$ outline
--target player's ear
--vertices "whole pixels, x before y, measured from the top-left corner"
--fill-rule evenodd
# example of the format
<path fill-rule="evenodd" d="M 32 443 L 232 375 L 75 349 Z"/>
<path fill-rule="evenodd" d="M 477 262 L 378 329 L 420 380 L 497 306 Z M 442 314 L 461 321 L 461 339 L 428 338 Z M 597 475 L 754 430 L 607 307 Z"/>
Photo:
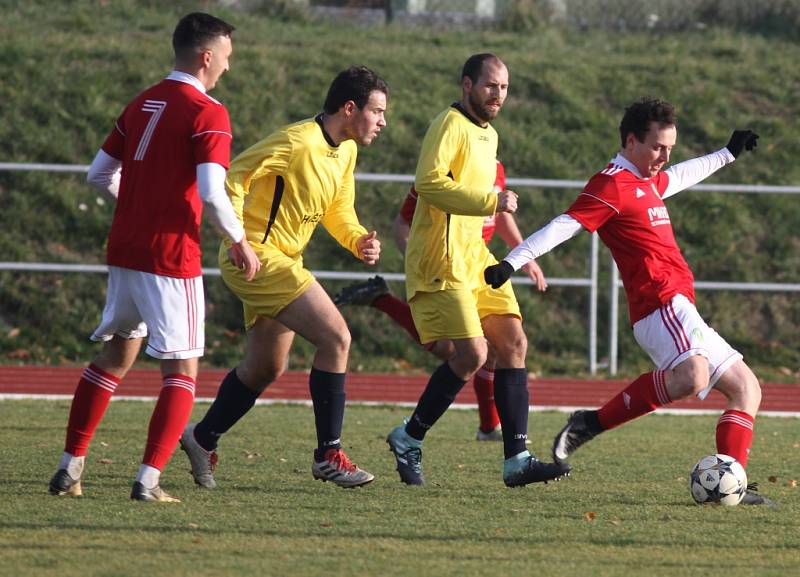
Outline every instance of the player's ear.
<path fill-rule="evenodd" d="M 213 53 L 211 49 L 207 48 L 202 50 L 199 54 L 200 61 L 203 67 L 207 67 L 210 65 Z"/>
<path fill-rule="evenodd" d="M 342 107 L 344 111 L 346 116 L 350 116 L 356 112 L 357 108 L 356 104 L 353 100 L 349 100 L 344 103 L 343 107 Z"/>

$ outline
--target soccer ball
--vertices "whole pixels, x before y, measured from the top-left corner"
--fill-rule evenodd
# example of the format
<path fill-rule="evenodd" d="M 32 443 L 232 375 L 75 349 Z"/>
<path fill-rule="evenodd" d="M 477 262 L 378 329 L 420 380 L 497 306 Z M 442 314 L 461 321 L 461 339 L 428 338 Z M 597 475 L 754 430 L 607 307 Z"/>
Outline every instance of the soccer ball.
<path fill-rule="evenodd" d="M 745 470 L 737 460 L 727 455 L 721 454 L 716 454 L 701 458 L 692 469 L 690 475 L 689 486 L 693 499 L 697 504 L 716 503 L 728 506 L 734 506 L 739 504 L 743 498 L 747 488 L 747 478 Z"/>

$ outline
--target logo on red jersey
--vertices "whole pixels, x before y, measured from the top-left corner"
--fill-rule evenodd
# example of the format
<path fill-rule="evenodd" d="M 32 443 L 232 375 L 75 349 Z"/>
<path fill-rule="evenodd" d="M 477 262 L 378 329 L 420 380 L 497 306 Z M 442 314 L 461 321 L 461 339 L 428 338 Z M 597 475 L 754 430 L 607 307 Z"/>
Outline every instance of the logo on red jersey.
<path fill-rule="evenodd" d="M 655 207 L 648 208 L 648 214 L 651 226 L 668 225 L 670 224 L 670 218 L 666 206 L 657 206 Z"/>

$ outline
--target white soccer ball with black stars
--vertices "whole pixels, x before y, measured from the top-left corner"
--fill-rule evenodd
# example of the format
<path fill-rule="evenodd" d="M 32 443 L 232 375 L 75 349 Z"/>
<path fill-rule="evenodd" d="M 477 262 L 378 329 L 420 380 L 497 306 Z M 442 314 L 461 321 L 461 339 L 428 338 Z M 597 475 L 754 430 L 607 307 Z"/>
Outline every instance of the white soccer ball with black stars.
<path fill-rule="evenodd" d="M 747 489 L 747 476 L 745 470 L 737 460 L 727 455 L 721 454 L 716 454 L 701 458 L 692 469 L 690 474 L 689 487 L 694 501 L 698 504 L 714 503 L 729 506 L 734 506 L 739 504 L 743 498 Z"/>

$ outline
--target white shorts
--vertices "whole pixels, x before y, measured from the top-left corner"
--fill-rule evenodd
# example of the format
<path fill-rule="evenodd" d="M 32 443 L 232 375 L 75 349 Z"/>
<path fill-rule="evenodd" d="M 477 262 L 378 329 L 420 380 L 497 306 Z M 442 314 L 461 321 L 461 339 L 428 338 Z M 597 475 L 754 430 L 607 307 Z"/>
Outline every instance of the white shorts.
<path fill-rule="evenodd" d="M 128 339 L 143 338 L 149 335 L 146 350 L 147 355 L 160 359 L 188 359 L 202 356 L 204 351 L 204 294 L 202 277 L 183 279 L 164 276 L 117 267 L 110 266 L 106 303 L 100 324 L 90 338 L 95 341 L 108 341 L 116 335 Z"/>
<path fill-rule="evenodd" d="M 709 364 L 709 386 L 697 395 L 701 399 L 705 398 L 721 376 L 733 363 L 743 358 L 741 354 L 730 346 L 717 332 L 706 324 L 697 311 L 695 306 L 684 295 L 677 295 L 667 303 L 646 317 L 636 322 L 633 327 L 635 339 L 652 360 L 659 370 L 671 370 L 690 356 L 699 355 L 705 357 Z"/>

